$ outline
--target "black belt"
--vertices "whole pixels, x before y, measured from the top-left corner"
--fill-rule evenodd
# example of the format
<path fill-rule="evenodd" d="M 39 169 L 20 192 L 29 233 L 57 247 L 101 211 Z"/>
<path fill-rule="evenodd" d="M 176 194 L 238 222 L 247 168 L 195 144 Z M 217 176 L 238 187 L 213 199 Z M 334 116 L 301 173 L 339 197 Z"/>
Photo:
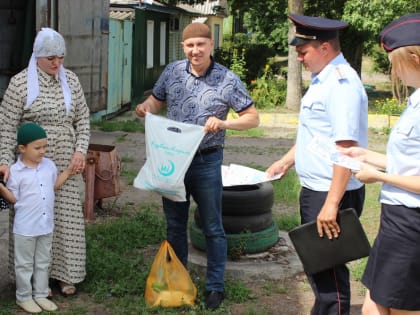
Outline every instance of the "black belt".
<path fill-rule="evenodd" d="M 223 146 L 221 145 L 215 145 L 217 146 L 213 146 L 202 149 L 197 150 L 195 156 L 204 155 L 210 154 L 215 152 L 219 149 L 223 148 Z"/>

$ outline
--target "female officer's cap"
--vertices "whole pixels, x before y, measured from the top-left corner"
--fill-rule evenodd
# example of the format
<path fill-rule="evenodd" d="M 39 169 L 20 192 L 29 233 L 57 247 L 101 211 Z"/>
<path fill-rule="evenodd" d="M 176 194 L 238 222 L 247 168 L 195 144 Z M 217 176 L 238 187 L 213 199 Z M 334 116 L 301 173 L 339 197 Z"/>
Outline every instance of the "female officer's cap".
<path fill-rule="evenodd" d="M 289 44 L 293 46 L 300 46 L 305 44 L 312 40 L 319 40 L 323 41 L 338 38 L 339 30 L 348 27 L 348 23 L 342 21 L 329 19 L 320 17 L 316 17 L 300 15 L 296 14 L 289 14 L 288 16 L 291 21 L 295 24 L 296 28 L 294 36 Z"/>
<path fill-rule="evenodd" d="M 420 13 L 415 13 L 409 14 L 403 16 L 387 25 L 380 33 L 380 43 L 383 48 L 388 52 L 400 47 L 409 46 L 420 45 Z"/>

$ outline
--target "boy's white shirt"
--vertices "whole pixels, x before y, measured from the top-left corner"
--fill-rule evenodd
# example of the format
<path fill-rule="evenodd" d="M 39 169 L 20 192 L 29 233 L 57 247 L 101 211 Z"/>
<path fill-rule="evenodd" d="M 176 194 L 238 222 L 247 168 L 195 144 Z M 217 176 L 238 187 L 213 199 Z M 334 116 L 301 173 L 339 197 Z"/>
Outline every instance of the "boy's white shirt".
<path fill-rule="evenodd" d="M 49 159 L 44 157 L 36 168 L 31 168 L 24 165 L 19 157 L 16 163 L 11 166 L 10 173 L 7 183 L 7 188 L 12 191 L 17 201 L 14 206 L 15 214 L 13 228 L 13 233 L 25 236 L 37 236 L 52 233 L 54 228 L 54 200 L 55 198 L 54 185 L 57 178 L 58 171 L 54 162 Z"/>

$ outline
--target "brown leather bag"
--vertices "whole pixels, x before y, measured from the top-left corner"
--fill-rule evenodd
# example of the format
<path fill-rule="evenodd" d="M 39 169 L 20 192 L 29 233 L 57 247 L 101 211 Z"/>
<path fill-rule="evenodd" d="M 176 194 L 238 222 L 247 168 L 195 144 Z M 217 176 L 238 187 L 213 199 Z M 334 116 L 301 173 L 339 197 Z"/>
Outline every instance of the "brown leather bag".
<path fill-rule="evenodd" d="M 116 196 L 120 194 L 120 184 L 121 162 L 116 149 L 115 146 L 96 144 L 89 144 L 88 151 L 86 156 L 87 164 L 94 163 L 95 165 L 94 194 L 94 199 L 97 200 L 108 197 Z M 86 193 L 90 193 L 87 190 Z"/>

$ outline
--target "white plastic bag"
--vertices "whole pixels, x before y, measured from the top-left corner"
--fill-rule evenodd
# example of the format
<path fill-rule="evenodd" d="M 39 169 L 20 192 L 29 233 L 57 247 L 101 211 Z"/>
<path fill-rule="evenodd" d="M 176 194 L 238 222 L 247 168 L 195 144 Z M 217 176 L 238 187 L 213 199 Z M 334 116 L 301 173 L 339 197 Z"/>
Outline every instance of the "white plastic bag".
<path fill-rule="evenodd" d="M 155 191 L 165 197 L 174 201 L 186 201 L 186 194 L 184 182 L 185 174 L 204 136 L 204 127 L 197 125 L 178 122 L 159 116 L 147 113 L 145 120 L 146 156 L 146 161 L 134 181 L 133 186 L 140 189 Z"/>

